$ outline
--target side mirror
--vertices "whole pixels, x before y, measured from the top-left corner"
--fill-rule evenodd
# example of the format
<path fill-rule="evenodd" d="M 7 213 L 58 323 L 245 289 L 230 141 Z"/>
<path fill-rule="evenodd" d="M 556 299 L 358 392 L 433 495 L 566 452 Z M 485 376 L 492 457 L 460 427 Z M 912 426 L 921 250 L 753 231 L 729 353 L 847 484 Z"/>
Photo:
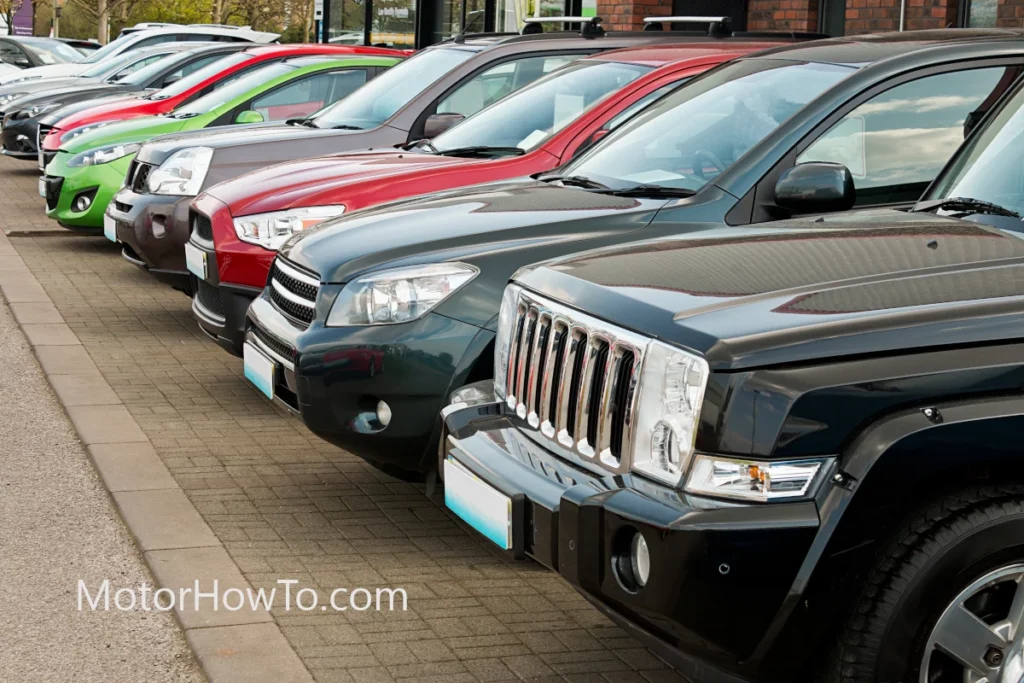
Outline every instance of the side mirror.
<path fill-rule="evenodd" d="M 841 164 L 825 162 L 807 162 L 793 167 L 784 172 L 777 182 L 775 190 L 775 204 L 796 214 L 822 213 L 848 210 L 854 206 L 856 194 L 853 178 L 849 169 Z"/>
<path fill-rule="evenodd" d="M 465 118 L 463 115 L 455 113 L 432 114 L 425 120 L 423 136 L 428 139 L 433 138 L 451 128 Z"/>
<path fill-rule="evenodd" d="M 23 56 L 17 56 L 14 61 L 14 65 L 20 68 L 28 68 L 32 66 L 31 62 L 27 57 Z"/>
<path fill-rule="evenodd" d="M 184 74 L 178 72 L 167 76 L 162 83 L 162 87 L 166 87 L 181 80 Z"/>
<path fill-rule="evenodd" d="M 590 148 L 599 141 L 608 135 L 612 131 L 609 129 L 602 128 L 593 132 L 574 152 L 572 156 L 575 158 Z"/>
<path fill-rule="evenodd" d="M 235 121 L 236 124 L 246 124 L 261 123 L 265 121 L 265 120 L 262 114 L 253 110 L 247 110 L 241 112 L 236 116 Z"/>

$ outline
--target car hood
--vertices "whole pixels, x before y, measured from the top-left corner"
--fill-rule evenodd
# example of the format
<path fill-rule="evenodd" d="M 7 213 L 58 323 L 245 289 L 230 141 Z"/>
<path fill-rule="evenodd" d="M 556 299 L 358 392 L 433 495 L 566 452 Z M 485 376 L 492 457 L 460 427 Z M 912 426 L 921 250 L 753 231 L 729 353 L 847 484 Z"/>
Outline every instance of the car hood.
<path fill-rule="evenodd" d="M 95 98 L 67 104 L 61 108 L 40 118 L 40 122 L 50 126 L 60 124 L 60 128 L 66 130 L 84 125 L 70 118 L 88 109 L 88 122 L 103 120 L 118 119 L 128 114 L 132 114 L 138 109 L 147 107 L 153 103 L 142 98 L 147 92 L 114 93 Z"/>
<path fill-rule="evenodd" d="M 0 95 L 14 94 L 22 96 L 42 91 L 64 88 L 71 88 L 80 86 L 87 87 L 91 85 L 102 83 L 101 79 L 77 77 L 73 77 L 31 80 L 21 83 L 0 86 Z"/>
<path fill-rule="evenodd" d="M 440 192 L 429 196 L 394 202 L 325 222 L 291 239 L 281 250 L 283 257 L 319 275 L 325 283 L 343 283 L 368 270 L 381 267 L 475 258 L 488 254 L 497 258 L 512 251 L 555 240 L 575 242 L 604 234 L 629 232 L 646 226 L 666 200 L 616 197 L 523 179 Z"/>
<path fill-rule="evenodd" d="M 176 152 L 186 148 L 201 146 L 217 150 L 245 146 L 245 158 L 260 157 L 270 163 L 289 160 L 307 154 L 295 154 L 295 146 L 299 143 L 306 143 L 320 139 L 331 139 L 340 137 L 353 138 L 354 146 L 350 149 L 359 149 L 357 140 L 365 131 L 350 131 L 314 129 L 302 126 L 275 123 L 261 126 L 228 126 L 193 132 L 182 135 L 172 135 L 146 145 L 145 152 L 140 159 L 148 163 L 159 164 Z"/>
<path fill-rule="evenodd" d="M 28 77 L 34 77 L 50 78 L 72 76 L 80 74 L 90 68 L 91 64 L 80 63 L 61 64 L 47 65 L 23 69 L 15 73 L 6 74 L 0 78 L 0 85 L 5 85 L 11 81 L 19 78 Z"/>
<path fill-rule="evenodd" d="M 99 147 L 113 144 L 135 142 L 143 142 L 154 136 L 178 131 L 187 123 L 188 119 L 174 119 L 162 116 L 144 116 L 114 123 L 88 132 L 61 146 L 61 150 L 72 153 L 78 153 Z"/>
<path fill-rule="evenodd" d="M 97 83 L 83 87 L 60 87 L 36 91 L 14 101 L 6 108 L 9 110 L 24 109 L 37 104 L 46 104 L 66 102 L 71 103 L 76 103 L 83 100 L 92 100 L 106 96 L 113 95 L 124 97 L 144 90 L 138 86 Z"/>
<path fill-rule="evenodd" d="M 355 194 L 379 188 L 383 183 L 402 182 L 428 170 L 457 164 L 487 163 L 486 160 L 468 160 L 459 158 L 390 149 L 380 152 L 352 153 L 295 161 L 264 168 L 214 186 L 207 192 L 229 206 L 232 214 L 236 216 L 282 210 L 295 206 L 310 206 L 347 203 Z"/>
<path fill-rule="evenodd" d="M 594 251 L 524 269 L 515 278 L 527 288 L 640 333 L 657 337 L 704 355 L 714 369 L 733 369 L 875 353 L 900 352 L 912 347 L 988 342 L 1003 336 L 1016 336 L 1021 321 L 1008 325 L 1008 319 L 1024 310 L 1024 235 L 961 220 L 886 210 L 877 210 L 774 223 L 754 229 L 721 229 L 691 236 L 636 242 L 626 246 Z"/>

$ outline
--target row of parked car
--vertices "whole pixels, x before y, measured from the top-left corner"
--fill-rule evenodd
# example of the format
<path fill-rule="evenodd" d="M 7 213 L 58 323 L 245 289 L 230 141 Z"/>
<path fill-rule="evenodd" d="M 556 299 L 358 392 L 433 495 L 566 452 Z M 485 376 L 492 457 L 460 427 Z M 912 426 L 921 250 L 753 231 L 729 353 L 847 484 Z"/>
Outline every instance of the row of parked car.
<path fill-rule="evenodd" d="M 30 80 L 0 88 L 4 154 L 39 161 L 48 215 L 69 229 L 106 235 L 127 260 L 190 296 L 198 327 L 240 360 L 253 387 L 327 440 L 400 477 L 443 477 L 447 507 L 512 557 L 534 559 L 562 575 L 592 602 L 696 681 L 1021 681 L 1024 665 L 1024 467 L 1019 436 L 1024 425 L 1024 153 L 1024 31 L 942 30 L 822 40 L 799 34 L 737 34 L 713 18 L 707 31 L 667 30 L 699 21 L 687 17 L 650 20 L 647 32 L 605 32 L 590 18 L 581 32 L 460 36 L 413 54 L 360 46 L 215 44 L 136 45 L 99 72 L 40 88 Z"/>

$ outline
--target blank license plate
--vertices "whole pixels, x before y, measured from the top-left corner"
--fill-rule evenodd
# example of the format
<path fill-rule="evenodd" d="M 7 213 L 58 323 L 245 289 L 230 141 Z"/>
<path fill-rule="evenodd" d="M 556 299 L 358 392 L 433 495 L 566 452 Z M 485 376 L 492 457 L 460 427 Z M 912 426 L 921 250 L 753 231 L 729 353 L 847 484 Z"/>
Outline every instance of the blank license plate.
<path fill-rule="evenodd" d="M 444 462 L 444 488 L 446 505 L 458 516 L 479 532 L 505 550 L 510 550 L 512 546 L 512 500 L 484 482 L 455 461 L 449 456 Z"/>
<path fill-rule="evenodd" d="M 103 228 L 104 236 L 109 240 L 116 243 L 117 242 L 116 227 L 116 223 L 114 219 L 108 215 L 104 215 L 103 220 Z"/>
<path fill-rule="evenodd" d="M 38 182 L 38 191 L 40 196 L 46 198 L 46 182 L 44 178 L 40 178 Z"/>
<path fill-rule="evenodd" d="M 186 265 L 188 270 L 201 280 L 206 280 L 207 276 L 207 253 L 187 242 L 185 245 Z"/>
<path fill-rule="evenodd" d="M 273 399 L 276 369 L 276 364 L 250 343 L 246 342 L 243 348 L 244 376 L 269 399 Z"/>

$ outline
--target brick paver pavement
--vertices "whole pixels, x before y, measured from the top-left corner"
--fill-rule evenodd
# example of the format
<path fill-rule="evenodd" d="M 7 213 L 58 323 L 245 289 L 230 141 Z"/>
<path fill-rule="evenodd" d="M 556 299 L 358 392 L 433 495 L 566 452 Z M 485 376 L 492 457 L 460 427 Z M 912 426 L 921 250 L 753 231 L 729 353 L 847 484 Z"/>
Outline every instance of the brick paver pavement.
<path fill-rule="evenodd" d="M 560 578 L 532 563 L 513 563 L 453 519 L 438 500 L 427 499 L 423 487 L 392 479 L 355 457 L 324 442 L 254 392 L 242 379 L 242 363 L 202 336 L 190 315 L 190 301 L 121 259 L 115 246 L 101 238 L 72 235 L 13 238 L 12 242 L 121 400 L 125 403 L 177 481 L 254 586 L 273 587 L 278 579 L 294 579 L 318 591 L 322 605 L 334 587 L 402 587 L 409 593 L 408 612 L 284 612 L 280 599 L 273 617 L 318 682 L 415 680 L 462 681 L 520 680 L 555 681 L 682 681 L 681 677 L 601 615 Z M 13 160 L 0 160 L 0 181 L 12 191 L 0 195 L 1 225 L 36 224 L 17 198 L 35 188 L 30 174 L 8 172 Z M 41 214 L 42 199 L 36 198 L 29 214 Z"/>

